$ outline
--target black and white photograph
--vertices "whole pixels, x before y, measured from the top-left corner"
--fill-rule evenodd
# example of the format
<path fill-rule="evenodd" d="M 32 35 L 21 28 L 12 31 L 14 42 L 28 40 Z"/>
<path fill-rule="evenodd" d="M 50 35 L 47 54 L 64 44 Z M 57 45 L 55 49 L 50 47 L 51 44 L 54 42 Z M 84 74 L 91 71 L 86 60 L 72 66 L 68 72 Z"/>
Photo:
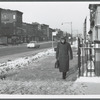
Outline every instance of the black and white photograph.
<path fill-rule="evenodd" d="M 46 96 L 68 97 L 75 96 L 88 96 L 90 97 L 94 95 L 100 95 L 100 2 L 84 2 L 76 1 L 78 2 L 71 1 L 73 2 L 67 1 L 54 1 L 56 2 L 48 1 L 49 2 L 43 1 L 38 2 L 34 1 L 29 1 L 17 2 L 19 1 L 1 2 L 0 0 L 0 95 L 14 96 L 15 95 L 21 96 L 24 95 L 29 95 L 33 97 L 35 96 L 39 97 L 40 95 L 45 97 Z"/>

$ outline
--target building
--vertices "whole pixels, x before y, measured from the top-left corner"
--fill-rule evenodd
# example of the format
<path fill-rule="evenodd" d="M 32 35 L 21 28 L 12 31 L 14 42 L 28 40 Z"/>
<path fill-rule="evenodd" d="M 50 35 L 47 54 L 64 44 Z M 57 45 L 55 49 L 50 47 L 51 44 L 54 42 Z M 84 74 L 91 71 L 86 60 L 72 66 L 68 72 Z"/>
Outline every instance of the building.
<path fill-rule="evenodd" d="M 35 22 L 33 23 L 32 23 L 35 34 L 35 40 L 38 41 L 43 41 L 43 35 L 44 37 L 42 29 L 42 25 L 36 22 Z"/>
<path fill-rule="evenodd" d="M 86 41 L 90 41 L 90 35 L 88 34 L 90 30 L 90 18 L 91 17 L 87 16 L 84 21 L 83 28 L 83 35 L 84 43 L 86 43 Z"/>
<path fill-rule="evenodd" d="M 33 22 L 32 24 L 34 28 L 34 29 L 39 30 L 41 30 L 41 24 L 37 23 L 38 22 Z"/>
<path fill-rule="evenodd" d="M 0 8 L 0 34 L 1 38 L 4 37 L 8 38 L 7 39 L 8 44 L 9 43 L 13 43 L 11 42 L 15 43 L 19 41 L 20 40 L 21 42 L 22 28 L 22 17 L 23 13 L 17 10 L 4 9 Z"/>
<path fill-rule="evenodd" d="M 28 23 L 24 23 L 22 24 L 23 32 L 23 41 L 28 43 L 29 42 L 34 40 L 35 34 L 33 29 L 33 25 Z"/>
<path fill-rule="evenodd" d="M 89 5 L 90 13 L 90 29 L 89 33 L 91 37 L 91 40 L 94 44 L 94 48 L 95 49 L 91 50 L 90 55 L 94 55 L 90 58 L 94 57 L 94 61 L 92 62 L 96 62 L 94 64 L 95 72 L 95 76 L 100 76 L 100 4 L 91 4 Z M 93 60 L 92 58 L 91 60 Z"/>
<path fill-rule="evenodd" d="M 41 28 L 41 24 L 34 22 L 36 23 L 29 24 L 31 23 L 23 23 L 23 26 L 22 24 L 24 38 L 24 40 L 23 38 L 24 42 L 37 41 L 43 41 L 43 39 L 45 36 L 43 33 L 42 29 Z"/>
<path fill-rule="evenodd" d="M 4 9 L 0 8 L 0 43 L 1 44 L 6 43 L 4 44 L 9 44 L 11 43 L 16 44 L 24 42 L 37 41 L 47 41 L 52 39 L 52 32 L 54 31 L 56 31 L 51 28 L 49 28 L 49 25 L 44 24 L 40 24 L 36 22 L 34 22 L 30 24 L 31 23 L 26 23 L 22 21 L 23 13 L 17 10 Z M 1 43 L 2 42 L 3 40 L 3 43 Z"/>
<path fill-rule="evenodd" d="M 100 4 L 91 4 L 89 5 L 90 13 L 90 29 L 89 33 L 91 38 L 91 41 L 94 41 L 92 42 L 96 41 L 100 41 Z"/>
<path fill-rule="evenodd" d="M 44 36 L 43 39 L 44 40 L 49 40 L 49 25 L 43 24 L 41 24 L 41 28 Z"/>

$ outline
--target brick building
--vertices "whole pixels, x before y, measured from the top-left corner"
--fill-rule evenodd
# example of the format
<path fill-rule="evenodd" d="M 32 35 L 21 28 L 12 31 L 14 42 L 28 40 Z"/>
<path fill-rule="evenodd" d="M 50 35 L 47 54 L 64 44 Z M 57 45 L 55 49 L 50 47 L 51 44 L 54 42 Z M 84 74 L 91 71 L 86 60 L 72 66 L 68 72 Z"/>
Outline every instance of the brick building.
<path fill-rule="evenodd" d="M 41 30 L 41 24 L 37 23 L 38 22 L 33 22 L 32 24 L 34 29 L 39 30 Z"/>
<path fill-rule="evenodd" d="M 43 40 L 49 40 L 49 25 L 43 24 L 42 23 L 41 27 L 43 34 L 44 35 Z"/>
<path fill-rule="evenodd" d="M 15 44 L 23 42 L 38 41 L 46 41 L 51 40 L 52 36 L 52 31 L 54 31 L 54 30 L 50 28 L 49 30 L 49 25 L 44 24 L 40 24 L 36 22 L 32 23 L 33 24 L 28 23 L 24 23 L 22 20 L 23 13 L 17 10 L 4 9 L 0 8 L 0 43 L 2 40 L 7 42 L 5 42 L 6 44 L 13 43 Z"/>
<path fill-rule="evenodd" d="M 21 42 L 22 30 L 22 17 L 23 13 L 17 10 L 2 9 L 0 7 L 0 34 L 1 38 L 4 37 L 8 38 L 7 39 L 7 43 L 12 43 L 13 42 L 14 43 L 19 41 L 20 40 Z"/>
<path fill-rule="evenodd" d="M 44 34 L 43 33 L 42 29 L 42 25 L 36 22 L 34 22 L 33 24 L 32 22 L 34 32 L 35 34 L 35 40 L 38 41 L 43 41 Z"/>
<path fill-rule="evenodd" d="M 25 42 L 29 42 L 33 40 L 34 40 L 34 36 L 35 36 L 33 29 L 33 25 L 28 23 L 24 23 L 22 24 L 23 32 L 23 41 Z"/>
<path fill-rule="evenodd" d="M 43 32 L 41 28 L 41 24 L 34 22 L 36 23 L 29 24 L 31 23 L 23 23 L 22 27 L 23 29 L 24 39 L 23 40 L 24 42 L 37 41 L 43 41 L 44 36 Z"/>

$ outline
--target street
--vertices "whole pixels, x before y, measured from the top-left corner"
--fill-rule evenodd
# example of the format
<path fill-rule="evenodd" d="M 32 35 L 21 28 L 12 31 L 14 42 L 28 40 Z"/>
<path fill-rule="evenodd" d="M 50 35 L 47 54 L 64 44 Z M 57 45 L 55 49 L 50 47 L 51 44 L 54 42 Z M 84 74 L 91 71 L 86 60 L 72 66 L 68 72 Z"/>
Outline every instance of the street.
<path fill-rule="evenodd" d="M 52 46 L 52 42 L 43 42 L 45 43 L 40 43 L 40 48 L 36 49 L 37 48 L 30 48 L 30 49 L 26 47 L 26 44 L 19 45 L 17 46 L 18 45 L 14 46 L 2 47 L 0 49 L 0 60 L 1 58 L 0 63 L 5 62 L 9 60 L 13 60 L 17 58 L 19 58 L 25 56 L 29 56 L 33 54 L 37 54 L 36 53 L 41 51 L 42 50 L 47 48 L 51 48 Z M 54 43 L 54 46 L 56 46 L 56 43 Z"/>
<path fill-rule="evenodd" d="M 11 46 L 13 47 L 1 48 L 0 51 L 0 57 L 4 56 L 8 56 L 9 55 L 21 53 L 30 51 L 34 51 L 39 50 L 37 49 L 33 49 L 35 48 L 31 49 L 33 48 L 29 49 L 27 47 L 25 43 L 24 45 L 20 46 L 22 45 L 18 46 L 13 46 L 15 47 Z M 52 43 L 50 42 L 48 43 L 43 43 L 41 44 L 39 49 L 49 48 L 50 47 L 52 47 Z"/>
<path fill-rule="evenodd" d="M 39 49 L 31 48 L 27 48 L 27 46 L 26 45 L 28 44 L 23 44 L 21 45 L 16 46 L 18 45 L 14 46 L 7 47 L 1 48 L 0 49 L 0 57 L 4 56 L 8 56 L 9 55 L 21 53 L 26 52 L 35 51 Z M 40 46 L 39 50 L 42 49 L 52 47 L 52 43 L 51 42 L 47 42 L 45 43 L 41 43 Z M 54 47 L 55 45 L 57 43 L 54 43 Z"/>

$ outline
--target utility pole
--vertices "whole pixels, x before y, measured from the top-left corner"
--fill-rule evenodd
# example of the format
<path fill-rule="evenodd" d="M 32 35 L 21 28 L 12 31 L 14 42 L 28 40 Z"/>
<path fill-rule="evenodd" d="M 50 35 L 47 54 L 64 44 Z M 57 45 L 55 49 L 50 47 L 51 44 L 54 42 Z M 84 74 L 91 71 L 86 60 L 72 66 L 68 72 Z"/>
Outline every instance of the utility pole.
<path fill-rule="evenodd" d="M 72 21 L 71 23 L 71 46 L 73 44 L 73 40 L 72 33 Z"/>

